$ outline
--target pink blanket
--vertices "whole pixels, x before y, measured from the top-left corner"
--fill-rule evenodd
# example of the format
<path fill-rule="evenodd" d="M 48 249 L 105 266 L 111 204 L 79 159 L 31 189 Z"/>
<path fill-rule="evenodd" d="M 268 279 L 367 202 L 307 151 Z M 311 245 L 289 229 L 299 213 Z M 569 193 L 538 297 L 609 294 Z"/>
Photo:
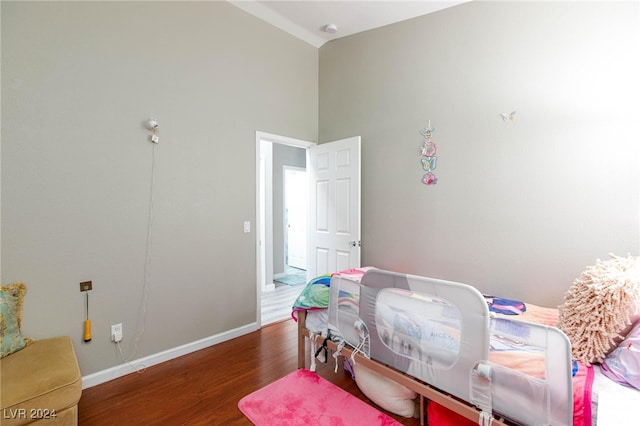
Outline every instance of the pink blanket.
<path fill-rule="evenodd" d="M 593 366 L 586 366 L 577 360 L 578 369 L 572 380 L 573 385 L 574 409 L 573 426 L 592 426 L 591 400 L 592 392 L 591 392 L 594 379 L 594 375 Z"/>

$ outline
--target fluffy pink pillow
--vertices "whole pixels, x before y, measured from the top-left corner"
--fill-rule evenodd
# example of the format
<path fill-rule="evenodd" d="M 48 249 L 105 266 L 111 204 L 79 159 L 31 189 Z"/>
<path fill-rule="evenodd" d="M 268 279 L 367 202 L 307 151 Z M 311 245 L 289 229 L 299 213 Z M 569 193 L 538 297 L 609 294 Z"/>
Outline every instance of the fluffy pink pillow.
<path fill-rule="evenodd" d="M 601 366 L 603 374 L 618 383 L 625 385 L 629 385 L 640 390 L 640 322 L 636 322 L 626 337 L 605 359 Z"/>
<path fill-rule="evenodd" d="M 580 277 L 576 279 L 564 297 L 564 303 L 559 308 L 560 314 L 558 327 L 567 335 L 571 342 L 573 358 L 587 365 L 602 362 L 605 358 L 627 334 L 639 317 L 640 305 L 640 257 L 627 256 L 626 258 L 611 255 L 611 259 L 603 261 L 598 260 L 595 265 L 587 267 Z"/>

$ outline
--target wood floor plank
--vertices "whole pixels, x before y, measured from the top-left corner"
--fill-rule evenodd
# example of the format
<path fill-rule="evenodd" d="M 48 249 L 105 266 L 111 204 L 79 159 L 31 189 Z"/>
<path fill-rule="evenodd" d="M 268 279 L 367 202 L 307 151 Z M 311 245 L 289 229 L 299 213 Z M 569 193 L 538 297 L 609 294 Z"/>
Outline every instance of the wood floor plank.
<path fill-rule="evenodd" d="M 297 367 L 296 323 L 291 319 L 266 326 L 255 332 L 148 368 L 142 373 L 134 373 L 84 390 L 79 403 L 79 426 L 138 425 L 252 425 L 237 408 L 238 401 L 246 395 L 294 371 Z M 359 390 L 349 374 L 340 369 L 336 375 L 333 363 L 318 364 L 318 374 L 361 399 L 373 405 Z M 418 419 L 407 419 L 389 414 L 404 425 L 419 426 Z M 310 360 L 307 353 L 307 367 Z"/>
<path fill-rule="evenodd" d="M 274 283 L 276 289 L 264 292 L 260 294 L 261 300 L 261 318 L 263 326 L 275 322 L 290 318 L 292 305 L 305 286 L 291 286 Z"/>

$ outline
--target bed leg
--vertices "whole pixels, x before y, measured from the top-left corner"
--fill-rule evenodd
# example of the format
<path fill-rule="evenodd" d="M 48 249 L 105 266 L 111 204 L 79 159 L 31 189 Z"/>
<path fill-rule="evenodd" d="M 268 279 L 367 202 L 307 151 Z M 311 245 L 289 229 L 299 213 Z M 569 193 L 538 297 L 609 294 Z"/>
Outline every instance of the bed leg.
<path fill-rule="evenodd" d="M 304 326 L 306 318 L 306 311 L 298 311 L 298 369 L 303 369 L 305 366 L 305 351 L 306 335 L 304 332 Z"/>
<path fill-rule="evenodd" d="M 423 426 L 424 426 L 425 422 L 424 424 L 425 418 L 424 420 L 425 412 L 424 396 L 420 394 L 419 396 L 420 400 L 420 425 Z"/>

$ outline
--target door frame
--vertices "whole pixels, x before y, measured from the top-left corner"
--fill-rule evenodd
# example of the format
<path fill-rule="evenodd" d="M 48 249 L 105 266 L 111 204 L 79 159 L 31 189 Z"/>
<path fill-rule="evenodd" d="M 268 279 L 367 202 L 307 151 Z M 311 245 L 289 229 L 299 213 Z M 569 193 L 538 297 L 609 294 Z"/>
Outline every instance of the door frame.
<path fill-rule="evenodd" d="M 264 173 L 261 167 L 261 141 L 282 144 L 307 149 L 318 144 L 317 143 L 264 132 L 256 131 L 256 210 L 255 214 L 256 252 L 256 320 L 259 327 L 261 323 L 261 299 L 260 295 L 265 285 L 266 269 L 270 258 L 273 264 L 272 256 L 268 256 L 266 245 L 263 240 L 268 239 L 269 227 L 265 225 L 272 222 L 272 209 L 266 208 L 263 215 L 261 204 L 261 195 L 264 183 L 263 178 Z M 272 206 L 271 191 L 264 191 L 265 200 L 264 202 L 265 206 Z M 272 169 L 271 164 L 267 164 L 265 169 L 269 170 Z M 271 162 L 272 158 L 265 158 L 266 161 Z M 274 241 L 271 236 L 270 241 Z"/>

